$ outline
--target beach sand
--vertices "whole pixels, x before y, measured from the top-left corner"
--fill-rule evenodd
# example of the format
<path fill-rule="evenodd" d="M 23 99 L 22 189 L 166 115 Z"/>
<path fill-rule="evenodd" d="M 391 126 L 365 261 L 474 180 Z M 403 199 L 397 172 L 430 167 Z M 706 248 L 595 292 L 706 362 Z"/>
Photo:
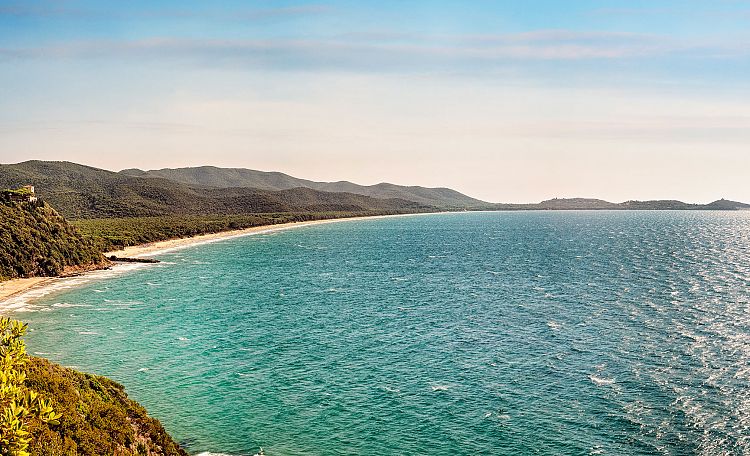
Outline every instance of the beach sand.
<path fill-rule="evenodd" d="M 24 278 L 14 279 L 2 282 L 0 282 L 0 301 L 4 300 L 38 286 L 43 286 L 53 279 L 49 277 L 33 277 L 31 278 Z"/>
<path fill-rule="evenodd" d="M 299 227 L 346 221 L 374 219 L 379 218 L 415 215 L 419 214 L 402 214 L 400 215 L 391 215 L 360 217 L 352 217 L 322 220 L 318 220 L 258 226 L 239 230 L 234 230 L 195 236 L 187 238 L 181 238 L 155 242 L 129 247 L 120 250 L 104 253 L 108 257 L 113 255 L 119 257 L 146 257 L 173 250 L 248 235 L 267 233 Z M 21 294 L 50 285 L 56 280 L 61 280 L 60 278 L 48 277 L 11 279 L 0 283 L 0 312 L 5 307 L 6 301 Z"/>

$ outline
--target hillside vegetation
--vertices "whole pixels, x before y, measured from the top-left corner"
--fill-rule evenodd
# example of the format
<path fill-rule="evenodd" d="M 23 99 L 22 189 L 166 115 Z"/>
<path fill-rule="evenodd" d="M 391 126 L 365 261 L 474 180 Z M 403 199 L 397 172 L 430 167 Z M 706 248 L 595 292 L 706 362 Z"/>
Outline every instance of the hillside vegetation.
<path fill-rule="evenodd" d="M 130 246 L 163 240 L 181 238 L 217 232 L 284 223 L 367 215 L 367 213 L 331 212 L 319 212 L 315 213 L 291 213 L 214 216 L 174 216 L 100 219 L 84 219 L 71 222 L 82 235 L 92 240 L 101 251 L 107 252 Z"/>
<path fill-rule="evenodd" d="M 165 179 L 193 186 L 216 188 L 247 187 L 275 191 L 302 187 L 324 192 L 349 193 L 384 199 L 392 198 L 404 200 L 441 208 L 473 208 L 487 203 L 448 188 L 431 188 L 416 186 L 404 186 L 387 183 L 365 186 L 346 181 L 330 182 L 318 182 L 298 178 L 279 172 L 268 172 L 239 168 L 222 168 L 209 166 L 186 168 L 164 169 L 145 171 L 137 169 L 121 170 L 122 175 Z"/>
<path fill-rule="evenodd" d="M 28 428 L 32 438 L 28 451 L 34 456 L 97 456 L 106 455 L 121 456 L 140 455 L 163 456 L 188 456 L 172 439 L 157 420 L 148 416 L 144 408 L 128 398 L 123 386 L 107 378 L 79 372 L 52 363 L 46 359 L 31 357 L 27 364 L 26 386 L 51 400 L 54 410 L 62 415 L 57 425 L 45 423 L 38 419 L 33 419 Z"/>
<path fill-rule="evenodd" d="M 72 270 L 100 267 L 107 262 L 93 241 L 83 236 L 65 221 L 54 209 L 44 202 L 34 203 L 0 203 L 0 280 L 20 277 L 43 276 L 56 276 Z"/>
<path fill-rule="evenodd" d="M 330 212 L 334 211 L 399 213 L 430 210 L 435 208 L 417 202 L 400 199 L 381 199 L 350 193 L 333 193 L 304 188 L 295 188 L 277 191 L 241 187 L 221 189 L 190 186 L 186 184 L 159 178 L 136 177 L 67 162 L 29 161 L 17 164 L 0 165 L 0 187 L 16 187 L 28 184 L 35 184 L 37 195 L 48 202 L 68 219 L 165 216 L 208 215 L 238 215 L 242 214 L 292 212 Z"/>

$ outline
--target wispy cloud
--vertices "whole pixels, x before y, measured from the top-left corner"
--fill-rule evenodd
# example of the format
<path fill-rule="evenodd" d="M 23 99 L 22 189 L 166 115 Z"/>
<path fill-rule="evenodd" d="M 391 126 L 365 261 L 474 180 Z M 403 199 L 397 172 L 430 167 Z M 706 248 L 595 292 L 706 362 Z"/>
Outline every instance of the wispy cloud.
<path fill-rule="evenodd" d="M 237 65 L 291 68 L 331 67 L 343 69 L 378 68 L 385 70 L 396 68 L 435 68 L 454 64 L 499 65 L 521 61 L 576 61 L 650 58 L 668 56 L 715 57 L 746 57 L 750 51 L 750 43 L 687 43 L 659 36 L 608 32 L 577 32 L 562 30 L 544 30 L 515 34 L 460 36 L 389 42 L 378 39 L 299 39 L 241 40 L 156 38 L 128 41 L 80 41 L 36 47 L 0 48 L 0 54 L 6 58 L 69 59 L 104 58 L 123 59 L 175 59 L 202 65 L 232 64 Z"/>
<path fill-rule="evenodd" d="M 210 7 L 199 9 L 177 9 L 151 8 L 135 10 L 120 9 L 88 9 L 71 7 L 57 2 L 43 2 L 34 4 L 30 3 L 19 3 L 0 5 L 0 17 L 9 17 L 33 19 L 104 19 L 127 20 L 159 19 L 164 20 L 199 19 L 205 21 L 258 21 L 289 18 L 321 14 L 333 10 L 327 5 L 307 5 L 266 8 L 250 8 L 230 10 L 226 9 L 215 9 Z"/>

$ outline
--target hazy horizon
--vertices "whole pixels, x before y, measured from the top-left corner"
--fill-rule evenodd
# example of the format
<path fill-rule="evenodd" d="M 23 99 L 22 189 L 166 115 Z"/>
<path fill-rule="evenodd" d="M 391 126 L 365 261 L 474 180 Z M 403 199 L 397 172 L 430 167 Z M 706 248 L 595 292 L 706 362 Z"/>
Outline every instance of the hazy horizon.
<path fill-rule="evenodd" d="M 369 186 L 380 182 L 450 188 L 486 201 L 525 203 L 557 197 L 587 197 L 612 201 L 668 199 L 705 203 L 721 198 L 749 202 L 750 136 L 750 33 L 747 28 L 750 8 L 748 1 L 538 1 L 533 7 L 515 2 L 391 2 L 298 1 L 114 3 L 86 1 L 0 2 L 0 163 L 30 160 L 65 160 L 111 170 L 129 168 L 152 169 L 207 165 L 277 171 L 316 181 L 346 180 Z"/>

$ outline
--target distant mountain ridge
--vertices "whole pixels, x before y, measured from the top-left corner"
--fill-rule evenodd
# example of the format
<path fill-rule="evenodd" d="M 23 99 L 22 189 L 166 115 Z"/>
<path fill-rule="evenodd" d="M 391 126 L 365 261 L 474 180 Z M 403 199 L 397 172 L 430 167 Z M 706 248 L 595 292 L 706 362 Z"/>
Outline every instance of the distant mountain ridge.
<path fill-rule="evenodd" d="M 222 168 L 211 166 L 182 168 L 169 168 L 146 171 L 138 169 L 127 169 L 120 171 L 120 174 L 137 177 L 162 178 L 192 186 L 214 188 L 244 187 L 275 191 L 292 189 L 302 187 L 320 191 L 341 193 L 340 192 L 357 194 L 382 199 L 394 198 L 442 208 L 466 208 L 483 206 L 489 203 L 468 196 L 448 188 L 430 188 L 418 186 L 404 186 L 387 183 L 365 186 L 346 181 L 330 182 L 318 182 L 298 178 L 279 172 L 269 172 L 240 168 Z"/>
<path fill-rule="evenodd" d="M 497 210 L 746 210 L 750 209 L 750 204 L 722 199 L 706 204 L 695 204 L 674 200 L 661 200 L 639 201 L 632 200 L 620 203 L 614 203 L 598 199 L 580 198 L 555 198 L 538 203 L 522 204 L 512 204 L 502 203 L 494 204 L 486 208 Z"/>
<path fill-rule="evenodd" d="M 351 193 L 333 193 L 298 187 L 292 189 L 277 191 L 238 187 L 224 189 L 192 186 L 162 178 L 137 177 L 68 162 L 28 161 L 16 164 L 0 165 L 0 188 L 14 188 L 31 183 L 36 186 L 37 196 L 48 202 L 67 218 L 75 219 L 127 217 L 203 215 L 234 215 L 238 214 L 308 212 L 397 213 L 436 210 L 434 207 L 400 199 L 379 199 Z"/>
<path fill-rule="evenodd" d="M 749 210 L 749 204 L 721 199 L 708 204 L 692 204 L 673 200 L 610 202 L 598 199 L 580 198 L 552 199 L 533 204 L 486 203 L 446 188 L 407 187 L 388 184 L 361 186 L 347 182 L 321 183 L 299 179 L 283 174 L 240 169 L 226 169 L 213 167 L 183 168 L 174 170 L 142 171 L 133 169 L 115 172 L 69 162 L 32 160 L 16 164 L 0 165 L 0 188 L 16 188 L 28 184 L 35 185 L 38 196 L 47 201 L 68 219 L 174 216 L 237 215 L 267 213 L 346 213 L 350 215 L 373 213 L 383 214 L 451 210 Z M 242 186 L 253 180 L 262 188 Z M 368 192 L 376 196 L 366 196 L 362 192 Z"/>

